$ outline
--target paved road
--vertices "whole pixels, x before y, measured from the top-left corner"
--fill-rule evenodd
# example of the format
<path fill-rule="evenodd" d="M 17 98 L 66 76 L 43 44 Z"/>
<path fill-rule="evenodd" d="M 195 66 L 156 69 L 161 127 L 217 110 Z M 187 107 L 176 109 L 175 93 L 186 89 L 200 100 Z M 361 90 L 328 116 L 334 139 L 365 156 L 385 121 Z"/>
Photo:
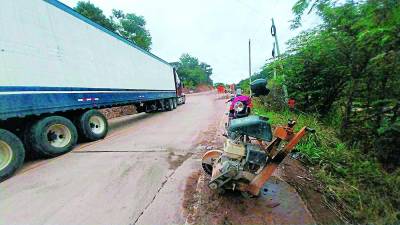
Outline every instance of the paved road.
<path fill-rule="evenodd" d="M 79 146 L 72 152 L 55 159 L 32 163 L 24 167 L 21 172 L 12 178 L 0 184 L 0 224 L 55 224 L 59 225 L 66 224 L 161 224 L 184 223 L 185 219 L 181 212 L 181 202 L 185 185 L 185 179 L 197 165 L 193 164 L 193 160 L 186 160 L 194 150 L 199 134 L 204 131 L 213 123 L 217 123 L 223 115 L 224 107 L 223 100 L 215 101 L 215 94 L 208 93 L 188 97 L 186 104 L 173 111 L 153 114 L 140 114 L 117 119 L 111 122 L 113 129 L 109 136 L 104 140 Z"/>
<path fill-rule="evenodd" d="M 200 169 L 198 155 L 191 157 L 199 143 L 204 144 L 215 135 L 215 130 L 210 134 L 210 127 L 220 127 L 225 109 L 224 100 L 217 100 L 213 92 L 189 96 L 186 104 L 173 111 L 153 114 L 140 114 L 111 120 L 111 132 L 105 140 L 80 145 L 72 152 L 54 159 L 27 163 L 17 175 L 0 184 L 0 225 L 34 225 L 38 224 L 59 225 L 107 225 L 116 224 L 120 225 L 135 224 L 184 224 L 186 220 L 182 207 L 187 178 L 195 171 Z M 246 213 L 241 221 L 250 221 L 256 214 L 262 217 L 262 223 L 277 224 L 306 221 L 314 221 L 294 189 L 284 183 L 267 188 L 273 190 L 267 197 L 282 204 L 272 209 L 262 205 L 269 202 L 261 198 L 248 204 L 250 213 Z"/>

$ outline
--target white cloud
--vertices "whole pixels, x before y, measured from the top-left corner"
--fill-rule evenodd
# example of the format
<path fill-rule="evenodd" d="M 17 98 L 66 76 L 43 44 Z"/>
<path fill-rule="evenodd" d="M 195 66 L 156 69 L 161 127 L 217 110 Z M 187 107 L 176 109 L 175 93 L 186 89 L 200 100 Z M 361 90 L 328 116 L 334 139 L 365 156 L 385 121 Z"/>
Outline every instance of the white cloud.
<path fill-rule="evenodd" d="M 215 71 L 212 77 L 215 82 L 233 83 L 248 77 L 248 39 L 252 38 L 252 71 L 256 73 L 271 55 L 273 39 L 269 32 L 272 17 L 274 17 L 277 28 L 281 51 L 285 50 L 285 42 L 300 32 L 289 30 L 290 20 L 294 18 L 290 10 L 296 0 L 170 0 L 166 1 L 158 0 L 91 0 L 91 2 L 103 9 L 108 16 L 113 8 L 144 16 L 153 39 L 152 52 L 164 59 L 171 62 L 176 61 L 184 53 L 188 53 L 211 65 Z M 308 16 L 303 29 L 315 26 L 319 21 L 316 16 Z M 71 7 L 75 6 L 78 0 L 60 0 Z"/>

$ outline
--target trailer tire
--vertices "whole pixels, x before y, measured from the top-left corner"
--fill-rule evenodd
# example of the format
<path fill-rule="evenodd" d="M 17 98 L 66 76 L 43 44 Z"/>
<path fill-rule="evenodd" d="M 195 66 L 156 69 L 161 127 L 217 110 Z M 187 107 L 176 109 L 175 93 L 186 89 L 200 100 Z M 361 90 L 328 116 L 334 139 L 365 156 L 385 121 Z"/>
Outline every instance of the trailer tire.
<path fill-rule="evenodd" d="M 181 97 L 183 98 L 182 104 L 185 104 L 186 102 L 186 96 Z"/>
<path fill-rule="evenodd" d="M 64 117 L 58 116 L 49 116 L 51 117 L 46 117 L 38 121 L 31 126 L 26 133 L 25 142 L 30 148 L 36 156 L 48 158 L 58 156 L 66 153 L 72 150 L 75 145 L 76 145 L 78 137 L 77 130 L 73 123 L 68 119 Z"/>
<path fill-rule="evenodd" d="M 83 140 L 90 141 L 94 141 L 99 140 L 105 138 L 108 132 L 108 128 L 109 128 L 108 122 L 106 118 L 103 114 L 96 110 L 88 110 L 79 116 L 75 122 L 79 135 Z"/>
<path fill-rule="evenodd" d="M 25 157 L 25 152 L 23 144 L 21 140 L 17 136 L 10 132 L 6 130 L 0 129 L 0 182 L 1 182 L 13 175 L 17 169 L 21 167 L 24 161 Z"/>
<path fill-rule="evenodd" d="M 176 109 L 177 107 L 177 98 L 173 98 L 173 109 Z"/>
<path fill-rule="evenodd" d="M 168 111 L 172 111 L 173 109 L 173 103 L 172 99 L 167 99 L 166 102 L 167 102 L 166 109 Z"/>

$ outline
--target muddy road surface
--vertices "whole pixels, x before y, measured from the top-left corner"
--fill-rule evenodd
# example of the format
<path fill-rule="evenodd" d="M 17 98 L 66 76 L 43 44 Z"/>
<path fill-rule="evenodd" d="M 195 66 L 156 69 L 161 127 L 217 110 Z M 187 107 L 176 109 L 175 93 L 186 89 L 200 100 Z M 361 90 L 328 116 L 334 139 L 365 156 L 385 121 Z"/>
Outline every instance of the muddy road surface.
<path fill-rule="evenodd" d="M 27 163 L 14 177 L 0 184 L 0 224 L 10 225 L 17 224 L 55 224 L 59 225 L 122 224 L 184 224 L 190 222 L 187 208 L 193 207 L 196 203 L 189 205 L 184 203 L 188 190 L 187 180 L 194 173 L 198 173 L 200 168 L 199 157 L 208 145 L 220 145 L 220 128 L 224 117 L 225 107 L 224 99 L 218 99 L 216 94 L 210 92 L 188 96 L 187 103 L 170 112 L 163 112 L 151 114 L 139 114 L 115 119 L 110 122 L 111 130 L 109 136 L 104 140 L 79 145 L 71 153 L 52 159 Z M 306 215 L 300 215 L 312 219 L 300 199 L 297 207 L 302 209 L 297 211 Z M 265 212 L 257 210 L 257 213 L 271 213 L 274 209 L 269 208 Z M 193 186 L 193 195 L 200 195 L 196 191 Z M 297 194 L 290 192 L 290 197 Z M 280 189 L 277 185 L 274 189 Z M 212 222 L 212 220 L 202 222 Z M 237 220 L 242 222 L 247 220 Z"/>

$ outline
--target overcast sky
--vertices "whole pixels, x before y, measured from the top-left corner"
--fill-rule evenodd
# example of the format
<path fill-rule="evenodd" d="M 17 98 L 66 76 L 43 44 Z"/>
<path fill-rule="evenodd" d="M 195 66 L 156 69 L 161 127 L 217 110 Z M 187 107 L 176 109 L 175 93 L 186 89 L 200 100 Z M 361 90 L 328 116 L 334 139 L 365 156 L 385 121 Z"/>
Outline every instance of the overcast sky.
<path fill-rule="evenodd" d="M 144 16 L 147 22 L 146 26 L 152 37 L 152 52 L 169 62 L 176 62 L 183 53 L 188 53 L 211 65 L 214 73 L 212 78 L 215 82 L 234 83 L 248 77 L 248 39 L 252 39 L 252 71 L 257 72 L 271 55 L 273 40 L 270 34 L 271 18 L 275 18 L 281 52 L 285 50 L 285 43 L 291 38 L 297 35 L 300 30 L 293 31 L 289 29 L 290 21 L 293 17 L 291 9 L 296 0 L 92 0 L 90 1 L 102 9 L 106 15 L 110 15 L 113 8 Z M 319 19 L 315 16 L 308 16 L 303 20 L 303 30 L 317 25 Z M 79 0 L 60 0 L 73 8 Z"/>

